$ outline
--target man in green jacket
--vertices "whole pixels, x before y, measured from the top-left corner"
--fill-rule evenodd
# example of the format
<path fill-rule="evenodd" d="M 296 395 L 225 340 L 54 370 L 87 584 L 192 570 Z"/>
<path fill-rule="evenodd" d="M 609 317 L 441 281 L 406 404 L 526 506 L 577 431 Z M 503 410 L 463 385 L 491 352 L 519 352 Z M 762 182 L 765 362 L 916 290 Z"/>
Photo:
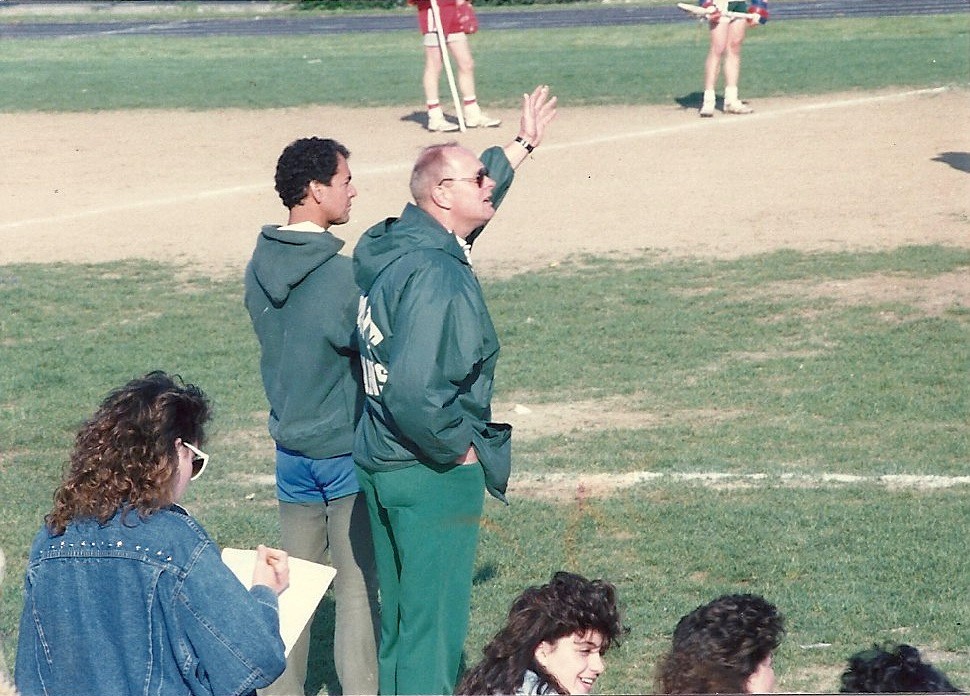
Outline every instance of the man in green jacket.
<path fill-rule="evenodd" d="M 277 162 L 276 189 L 289 212 L 286 226 L 264 225 L 245 275 L 245 303 L 261 346 L 261 376 L 270 406 L 269 431 L 276 443 L 276 479 L 283 548 L 292 556 L 320 563 L 328 561 L 338 571 L 334 581 L 336 624 L 334 630 L 334 663 L 344 694 L 374 694 L 377 688 L 377 579 L 368 517 L 351 454 L 354 431 L 363 403 L 355 326 L 359 292 L 352 277 L 351 258 L 338 253 L 345 243 L 328 231 L 331 226 L 348 222 L 355 192 L 347 160 L 350 152 L 335 140 L 316 138 L 298 139 L 285 148 Z M 309 637 L 306 633 L 291 651 L 286 673 L 264 693 L 303 694 Z"/>
<path fill-rule="evenodd" d="M 543 85 L 524 96 L 519 135 L 505 147 L 491 147 L 480 158 L 454 143 L 425 148 L 412 170 L 411 191 L 415 204 L 408 204 L 399 218 L 388 219 L 365 232 L 354 251 L 354 276 L 363 294 L 357 321 L 364 375 L 365 405 L 352 450 L 370 515 L 381 590 L 381 636 L 379 672 L 380 694 L 451 694 L 456 685 L 469 616 L 472 576 L 485 488 L 503 501 L 510 468 L 510 425 L 491 423 L 490 403 L 499 343 L 470 261 L 470 245 L 492 217 L 511 184 L 515 169 L 541 141 L 546 127 L 556 113 L 556 100 Z"/>

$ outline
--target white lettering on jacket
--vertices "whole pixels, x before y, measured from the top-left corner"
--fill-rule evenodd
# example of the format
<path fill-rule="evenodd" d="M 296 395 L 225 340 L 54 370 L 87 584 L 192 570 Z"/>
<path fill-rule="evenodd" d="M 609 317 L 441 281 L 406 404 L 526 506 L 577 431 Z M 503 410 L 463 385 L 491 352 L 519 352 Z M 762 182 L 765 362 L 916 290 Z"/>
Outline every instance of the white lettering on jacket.
<path fill-rule="evenodd" d="M 364 391 L 369 396 L 379 396 L 388 376 L 386 367 L 377 360 L 373 351 L 383 341 L 384 336 L 372 318 L 371 310 L 366 296 L 360 296 L 357 320 L 358 331 L 366 346 L 366 353 L 361 351 L 361 359 Z"/>

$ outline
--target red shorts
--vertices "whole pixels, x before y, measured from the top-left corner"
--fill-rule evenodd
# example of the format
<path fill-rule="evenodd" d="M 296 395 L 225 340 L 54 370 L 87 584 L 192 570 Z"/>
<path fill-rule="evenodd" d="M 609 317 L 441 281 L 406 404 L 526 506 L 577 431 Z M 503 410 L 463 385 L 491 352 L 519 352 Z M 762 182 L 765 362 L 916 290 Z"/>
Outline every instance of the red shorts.
<path fill-rule="evenodd" d="M 438 4 L 442 27 L 446 36 L 452 34 L 463 33 L 458 19 L 454 0 L 438 0 Z M 433 21 L 433 15 L 430 8 L 430 0 L 417 0 L 419 28 L 422 34 L 433 33 L 437 31 Z"/>

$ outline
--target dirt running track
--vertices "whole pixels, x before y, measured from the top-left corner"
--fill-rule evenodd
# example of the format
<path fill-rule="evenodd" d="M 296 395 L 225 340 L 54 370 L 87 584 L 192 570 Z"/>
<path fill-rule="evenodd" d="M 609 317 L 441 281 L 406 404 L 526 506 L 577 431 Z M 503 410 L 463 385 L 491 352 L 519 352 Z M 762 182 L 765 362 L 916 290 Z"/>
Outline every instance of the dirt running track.
<path fill-rule="evenodd" d="M 970 90 L 954 88 L 757 100 L 753 116 L 718 115 L 704 120 L 678 106 L 575 108 L 563 103 L 544 144 L 525 165 L 504 207 L 474 250 L 478 269 L 488 277 L 546 266 L 581 252 L 629 254 L 647 248 L 670 254 L 731 257 L 786 247 L 805 250 L 861 250 L 930 243 L 970 246 Z M 283 209 L 271 186 L 275 160 L 283 146 L 296 137 L 315 134 L 337 138 L 352 150 L 351 165 L 358 191 L 351 222 L 341 228 L 351 247 L 360 233 L 377 219 L 397 214 L 408 197 L 407 176 L 419 147 L 445 138 L 424 132 L 406 109 L 349 109 L 313 107 L 262 111 L 226 110 L 203 112 L 134 111 L 85 114 L 0 114 L 0 149 L 4 158 L 0 183 L 0 262 L 102 261 L 136 257 L 200 264 L 218 274 L 239 274 L 249 256 L 260 223 L 283 221 Z M 517 112 L 502 109 L 503 127 L 457 135 L 461 142 L 476 150 L 516 135 Z"/>

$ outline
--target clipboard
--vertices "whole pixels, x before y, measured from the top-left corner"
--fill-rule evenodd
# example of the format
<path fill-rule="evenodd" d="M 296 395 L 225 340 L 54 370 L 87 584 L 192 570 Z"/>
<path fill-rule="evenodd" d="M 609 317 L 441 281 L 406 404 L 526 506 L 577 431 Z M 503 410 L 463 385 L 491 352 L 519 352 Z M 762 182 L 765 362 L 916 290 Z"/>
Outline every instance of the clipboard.
<path fill-rule="evenodd" d="M 312 620 L 317 607 L 336 574 L 337 569 L 290 556 L 288 560 L 290 585 L 279 597 L 280 633 L 285 645 L 285 653 L 288 657 L 294 644 Z M 251 586 L 257 551 L 232 548 L 226 548 L 221 551 L 223 561 L 248 590 Z"/>

